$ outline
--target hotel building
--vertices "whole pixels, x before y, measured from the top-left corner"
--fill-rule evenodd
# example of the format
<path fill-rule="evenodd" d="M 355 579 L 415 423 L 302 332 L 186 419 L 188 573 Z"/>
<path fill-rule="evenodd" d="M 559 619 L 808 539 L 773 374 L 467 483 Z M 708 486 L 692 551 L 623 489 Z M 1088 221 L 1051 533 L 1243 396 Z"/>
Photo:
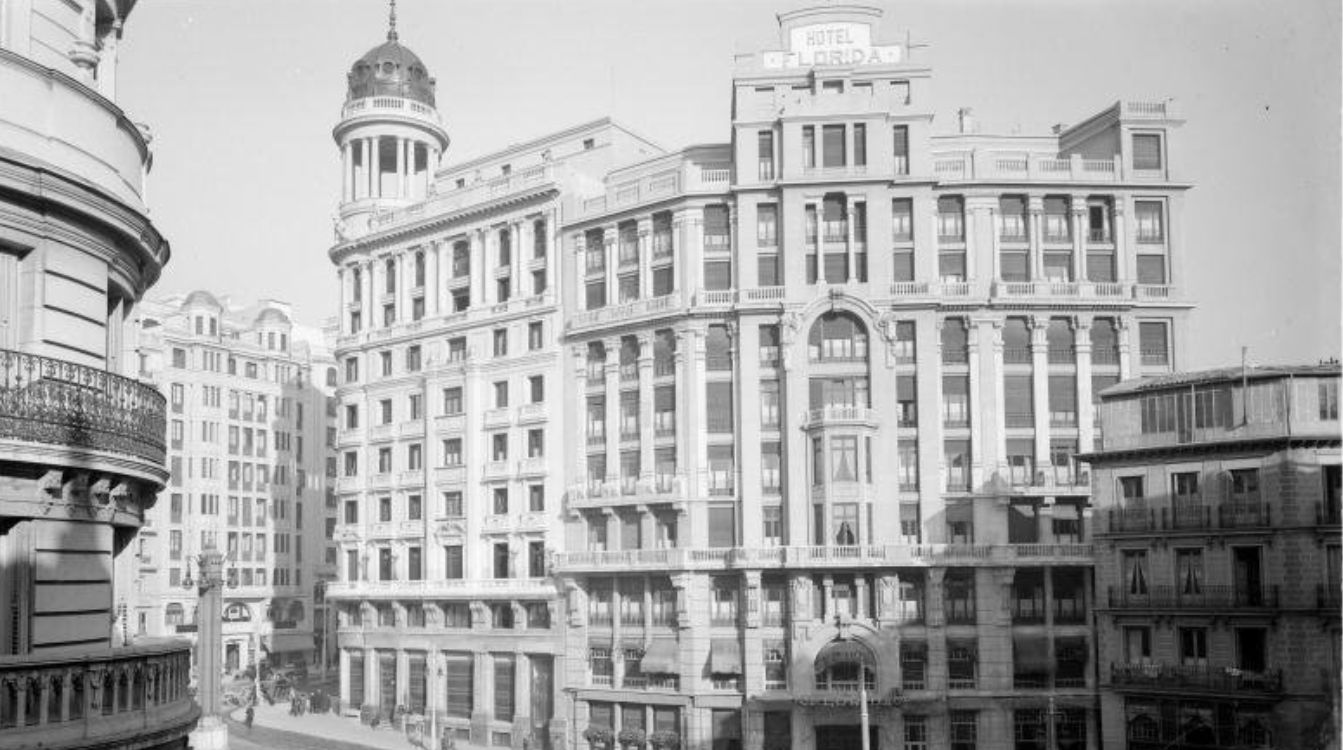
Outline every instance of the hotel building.
<path fill-rule="evenodd" d="M 166 403 L 151 385 L 134 379 L 137 308 L 170 257 L 170 247 L 146 215 L 145 184 L 152 162 L 147 128 L 136 124 L 115 104 L 117 55 L 130 0 L 13 0 L 0 4 L 0 275 L 0 609 L 0 746 L 8 748 L 183 748 L 200 712 L 188 693 L 190 644 L 181 640 L 138 638 L 129 613 L 137 536 L 168 477 L 164 440 Z"/>
<path fill-rule="evenodd" d="M 781 48 L 737 59 L 731 144 L 686 149 L 611 172 L 602 195 L 575 197 L 564 224 L 565 409 L 587 438 L 567 445 L 566 536 L 555 570 L 567 595 L 564 678 L 575 699 L 572 741 L 596 747 L 610 738 L 721 748 L 854 748 L 860 744 L 859 680 L 867 690 L 872 748 L 1098 748 L 1093 651 L 1090 487 L 1074 456 L 1097 445 L 1093 394 L 1127 377 L 1167 372 L 1180 363 L 1179 238 L 1178 125 L 1168 104 L 1121 102 L 1049 135 L 996 135 L 980 131 L 966 109 L 948 134 L 933 126 L 930 71 L 906 45 L 877 45 L 882 13 L 873 7 L 833 6 L 780 14 Z"/>
<path fill-rule="evenodd" d="M 526 736 L 546 743 L 562 696 L 557 670 L 559 616 L 547 562 L 558 543 L 565 477 L 559 457 L 575 430 L 564 428 L 558 287 L 561 197 L 600 182 L 611 167 L 662 152 L 658 147 L 606 120 L 581 125 L 441 170 L 437 163 L 449 141 L 436 109 L 434 82 L 420 60 L 399 42 L 394 25 L 386 41 L 353 63 L 347 95 L 334 135 L 342 155 L 343 192 L 331 256 L 340 277 L 340 326 L 337 341 L 337 500 L 340 582 L 327 587 L 328 598 L 338 609 L 342 701 L 347 711 L 388 716 L 400 705 L 419 715 L 435 705 L 442 730 L 480 745 L 520 746 Z"/>
<path fill-rule="evenodd" d="M 197 291 L 148 303 L 141 310 L 142 368 L 155 380 L 168 402 L 167 431 L 170 479 L 140 541 L 136 607 L 137 630 L 153 634 L 194 634 L 197 630 L 195 581 L 201 573 L 193 563 L 204 548 L 215 548 L 226 554 L 221 665 L 231 674 L 264 660 L 274 667 L 293 663 L 316 664 L 314 634 L 322 631 L 313 592 L 334 575 L 334 547 L 327 553 L 326 530 L 335 518 L 334 502 L 327 502 L 328 465 L 334 469 L 334 384 L 337 369 L 318 332 L 294 326 L 287 304 L 266 301 L 247 307 L 230 305 L 207 292 Z"/>
<path fill-rule="evenodd" d="M 480 744 L 519 746 L 526 731 L 556 747 L 857 748 L 860 686 L 867 690 L 873 748 L 1099 747 L 1094 654 L 1090 482 L 1073 458 L 1098 446 L 1093 394 L 1126 378 L 1167 373 L 1181 364 L 1182 303 L 1178 120 L 1169 103 L 1116 102 L 1075 125 L 1036 135 L 982 133 L 967 109 L 948 127 L 934 127 L 931 71 L 884 21 L 878 8 L 841 4 L 780 14 L 780 48 L 738 57 L 732 92 L 732 142 L 666 152 L 607 122 L 563 132 L 438 172 L 432 164 L 446 143 L 423 65 L 393 39 L 356 63 L 336 141 L 342 146 L 345 194 L 332 255 L 341 276 L 340 403 L 341 599 L 342 695 L 349 706 L 436 706 L 453 728 Z"/>
<path fill-rule="evenodd" d="M 1105 446 L 1087 457 L 1095 478 L 1097 620 L 1105 747 L 1133 750 L 1220 748 L 1316 748 L 1337 737 L 1340 661 L 1340 474 L 1339 366 L 1226 368 L 1123 383 L 1105 392 L 1100 407 Z"/>

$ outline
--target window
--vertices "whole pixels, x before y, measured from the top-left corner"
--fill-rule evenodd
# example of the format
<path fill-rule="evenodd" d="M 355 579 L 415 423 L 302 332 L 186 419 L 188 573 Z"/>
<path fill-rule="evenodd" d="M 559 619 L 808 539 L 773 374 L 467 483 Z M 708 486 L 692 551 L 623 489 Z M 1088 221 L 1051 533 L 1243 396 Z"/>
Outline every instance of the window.
<path fill-rule="evenodd" d="M 416 372 L 420 370 L 422 362 L 421 347 L 417 345 L 412 345 L 406 349 L 406 370 L 409 372 Z"/>
<path fill-rule="evenodd" d="M 1180 664 L 1184 666 L 1206 667 L 1208 655 L 1207 632 L 1206 628 L 1188 627 L 1179 627 L 1178 631 L 1179 637 L 1179 654 Z"/>
<path fill-rule="evenodd" d="M 494 396 L 494 408 L 507 408 L 509 404 L 508 381 L 498 381 L 493 384 Z"/>
<path fill-rule="evenodd" d="M 1132 664 L 1140 664 L 1151 660 L 1151 628 L 1144 626 L 1128 626 L 1123 628 L 1123 634 L 1124 656 L 1127 663 Z"/>
<path fill-rule="evenodd" d="M 466 340 L 464 337 L 456 337 L 448 340 L 448 361 L 453 362 L 459 362 L 465 360 L 467 351 Z"/>
<path fill-rule="evenodd" d="M 977 711 L 954 710 L 948 712 L 950 732 L 950 750 L 977 750 Z"/>
<path fill-rule="evenodd" d="M 1128 595 L 1142 597 L 1148 594 L 1148 562 L 1146 550 L 1124 550 L 1122 554 L 1122 568 L 1125 591 Z"/>
<path fill-rule="evenodd" d="M 444 509 L 444 515 L 451 518 L 463 517 L 463 493 L 460 491 L 449 491 L 443 493 Z"/>
<path fill-rule="evenodd" d="M 512 721 L 514 717 L 514 696 L 515 664 L 514 657 L 510 655 L 495 654 L 493 658 L 494 678 L 494 719 L 502 721 Z"/>
<path fill-rule="evenodd" d="M 530 512 L 540 512 L 545 510 L 545 500 L 544 485 L 540 484 L 534 484 L 528 486 L 528 506 Z"/>
<path fill-rule="evenodd" d="M 704 207 L 703 212 L 703 242 L 706 250 L 727 250 L 730 246 L 729 212 L 726 205 L 712 204 Z"/>
<path fill-rule="evenodd" d="M 508 435 L 505 433 L 496 433 L 491 436 L 491 460 L 496 461 L 506 461 L 508 457 Z"/>
<path fill-rule="evenodd" d="M 501 579 L 505 579 L 509 577 L 510 558 L 509 551 L 509 545 L 506 543 L 495 543 L 493 546 L 492 560 L 493 564 L 492 569 L 494 578 Z"/>
<path fill-rule="evenodd" d="M 1317 385 L 1318 416 L 1321 421 L 1333 421 L 1339 419 L 1339 380 L 1320 380 Z"/>
<path fill-rule="evenodd" d="M 757 245 L 764 247 L 774 247 L 778 245 L 778 205 L 771 203 L 757 205 Z"/>
<path fill-rule="evenodd" d="M 495 487 L 492 492 L 493 502 L 493 512 L 497 515 L 506 515 L 509 511 L 508 487 Z"/>
<path fill-rule="evenodd" d="M 1163 322 L 1141 321 L 1139 325 L 1139 340 L 1142 363 L 1145 366 L 1167 366 L 1171 364 L 1167 334 L 1167 325 Z"/>
<path fill-rule="evenodd" d="M 534 375 L 528 377 L 529 395 L 530 403 L 535 404 L 543 403 L 545 399 L 544 375 Z"/>
<path fill-rule="evenodd" d="M 938 237 L 941 242 L 963 242 L 965 237 L 964 227 L 963 203 L 961 198 L 952 196 L 938 198 Z"/>
<path fill-rule="evenodd" d="M 544 456 L 544 430 L 539 429 L 530 429 L 527 434 L 527 456 L 530 458 L 540 458 Z"/>
<path fill-rule="evenodd" d="M 450 579 L 459 579 L 463 578 L 463 547 L 460 545 L 449 545 L 444 547 L 445 555 L 445 578 Z"/>
<path fill-rule="evenodd" d="M 1136 133 L 1132 135 L 1133 155 L 1133 169 L 1138 170 L 1158 170 L 1163 168 L 1161 136 L 1157 134 L 1142 134 Z"/>
<path fill-rule="evenodd" d="M 1139 200 L 1134 202 L 1134 210 L 1137 229 L 1137 243 L 1161 243 L 1165 241 L 1163 203 L 1159 201 Z"/>
<path fill-rule="evenodd" d="M 804 168 L 811 168 L 815 166 L 815 127 L 811 125 L 806 125 L 802 127 L 802 163 Z"/>
<path fill-rule="evenodd" d="M 729 434 L 734 431 L 733 390 L 733 384 L 729 382 L 711 382 L 706 384 L 708 432 L 718 434 Z"/>
<path fill-rule="evenodd" d="M 462 387 L 452 387 L 443 389 L 443 412 L 445 416 L 458 415 L 462 413 Z"/>
<path fill-rule="evenodd" d="M 443 465 L 447 467 L 460 466 L 462 463 L 462 444 L 460 438 L 450 438 L 443 440 Z"/>
<path fill-rule="evenodd" d="M 473 670 L 475 655 L 470 653 L 447 653 L 444 660 L 446 691 L 446 712 L 448 716 L 463 719 L 471 718 L 473 711 L 474 681 Z"/>
<path fill-rule="evenodd" d="M 974 641 L 949 641 L 947 643 L 947 654 L 948 688 L 953 689 L 975 688 L 977 677 L 977 647 Z"/>
<path fill-rule="evenodd" d="M 846 162 L 846 129 L 843 124 L 836 125 L 822 125 L 822 167 L 843 167 Z"/>
<path fill-rule="evenodd" d="M 543 325 L 541 321 L 528 323 L 528 347 L 529 351 L 536 351 L 541 349 L 544 345 L 543 332 Z"/>
<path fill-rule="evenodd" d="M 493 355 L 497 357 L 506 356 L 508 348 L 507 329 L 497 329 L 493 331 L 492 344 L 493 342 Z"/>
<path fill-rule="evenodd" d="M 899 175 L 909 175 L 909 148 L 908 127 L 902 125 L 893 127 L 893 140 L 894 174 Z"/>

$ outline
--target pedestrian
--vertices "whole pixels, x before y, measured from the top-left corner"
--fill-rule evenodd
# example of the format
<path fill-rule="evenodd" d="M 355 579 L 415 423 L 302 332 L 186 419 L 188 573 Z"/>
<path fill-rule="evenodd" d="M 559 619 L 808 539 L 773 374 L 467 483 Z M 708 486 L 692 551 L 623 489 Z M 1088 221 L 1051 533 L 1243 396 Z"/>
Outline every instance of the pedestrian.
<path fill-rule="evenodd" d="M 244 723 L 249 733 L 252 727 L 254 716 L 254 710 L 252 705 L 248 705 L 245 711 L 244 718 Z"/>

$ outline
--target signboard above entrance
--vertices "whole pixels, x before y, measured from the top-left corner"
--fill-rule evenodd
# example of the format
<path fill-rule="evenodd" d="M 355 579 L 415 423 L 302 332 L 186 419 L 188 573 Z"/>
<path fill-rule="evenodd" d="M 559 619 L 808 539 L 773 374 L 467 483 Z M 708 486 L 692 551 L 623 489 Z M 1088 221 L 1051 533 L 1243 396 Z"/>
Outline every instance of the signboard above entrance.
<path fill-rule="evenodd" d="M 863 23 L 832 22 L 795 27 L 789 33 L 789 52 L 764 52 L 763 63 L 765 68 L 783 68 L 833 66 L 856 66 L 900 63 L 902 49 L 896 45 L 873 46 L 871 38 L 871 25 Z"/>

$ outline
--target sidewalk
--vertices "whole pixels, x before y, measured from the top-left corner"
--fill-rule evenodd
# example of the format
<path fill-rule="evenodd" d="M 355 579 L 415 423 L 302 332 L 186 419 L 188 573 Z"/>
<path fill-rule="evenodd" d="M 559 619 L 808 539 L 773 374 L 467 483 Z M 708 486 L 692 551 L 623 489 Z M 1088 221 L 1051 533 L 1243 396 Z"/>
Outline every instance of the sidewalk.
<path fill-rule="evenodd" d="M 347 717 L 330 713 L 320 714 L 307 713 L 300 716 L 290 716 L 288 701 L 268 705 L 263 701 L 254 707 L 254 726 L 285 731 L 337 742 L 358 744 L 373 750 L 415 750 L 418 746 L 411 743 L 399 727 L 394 729 L 389 727 L 374 729 L 360 723 L 357 717 Z M 489 750 L 484 747 L 460 741 L 456 743 L 457 750 Z M 231 718 L 241 723 L 245 709 L 240 708 L 231 712 Z"/>

